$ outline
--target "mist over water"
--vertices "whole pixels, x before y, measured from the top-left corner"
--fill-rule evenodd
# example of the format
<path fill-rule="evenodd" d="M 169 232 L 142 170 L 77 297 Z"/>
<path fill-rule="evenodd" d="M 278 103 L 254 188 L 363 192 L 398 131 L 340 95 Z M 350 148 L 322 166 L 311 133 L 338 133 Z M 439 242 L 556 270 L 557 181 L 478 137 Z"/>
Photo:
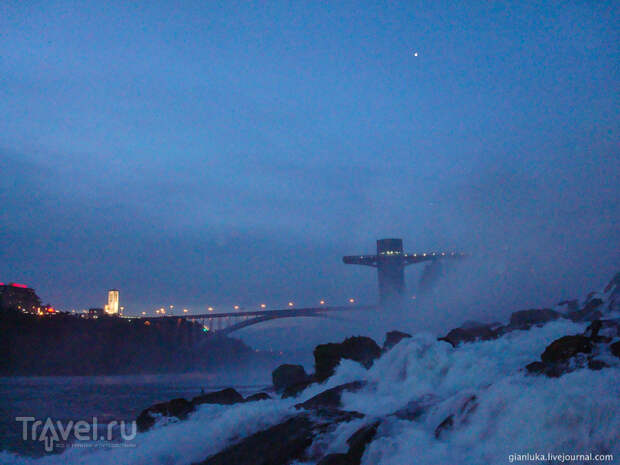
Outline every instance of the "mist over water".
<path fill-rule="evenodd" d="M 506 463 L 510 454 L 540 453 L 567 454 L 620 454 L 618 436 L 620 417 L 614 413 L 620 408 L 617 378 L 618 359 L 605 351 L 597 355 L 609 365 L 601 370 L 577 369 L 558 378 L 527 375 L 523 367 L 538 356 L 550 342 L 564 335 L 582 333 L 589 324 L 560 319 L 539 327 L 514 331 L 494 340 L 474 342 L 455 347 L 425 332 L 403 340 L 377 360 L 369 370 L 350 360 L 341 361 L 334 375 L 323 383 L 311 385 L 296 398 L 269 400 L 229 406 L 203 405 L 185 421 L 177 422 L 159 421 L 153 429 L 136 437 L 135 447 L 109 450 L 87 450 L 71 449 L 61 456 L 48 456 L 34 462 L 42 464 L 190 464 L 204 459 L 230 444 L 300 413 L 292 406 L 325 390 L 352 381 L 363 380 L 367 383 L 360 391 L 343 393 L 342 408 L 363 413 L 364 417 L 339 424 L 336 428 L 314 438 L 305 465 L 315 464 L 322 455 L 347 450 L 346 439 L 359 428 L 379 419 L 381 423 L 374 439 L 367 447 L 362 459 L 362 465 L 409 463 L 413 456 L 419 464 L 454 463 L 472 464 L 486 463 Z M 414 405 L 427 405 L 418 416 L 407 419 L 393 415 L 397 410 Z M 31 464 L 33 460 L 1 452 L 0 459 L 12 464 Z M 438 433 L 438 425 L 451 414 L 453 420 L 445 431 Z M 609 295 L 598 294 L 607 309 Z M 607 312 L 603 318 L 617 318 L 619 314 Z"/>
<path fill-rule="evenodd" d="M 589 291 L 601 289 L 620 268 L 620 174 L 618 99 L 618 2 L 428 1 L 386 2 L 242 2 L 75 0 L 37 1 L 1 0 L 0 13 L 0 282 L 22 282 L 35 289 L 42 301 L 62 310 L 103 307 L 107 288 L 117 288 L 127 316 L 151 315 L 161 307 L 198 314 L 239 310 L 315 307 L 322 298 L 331 306 L 378 303 L 376 268 L 343 264 L 343 255 L 374 254 L 377 238 L 402 238 L 405 253 L 463 252 L 468 258 L 443 262 L 433 275 L 424 263 L 406 268 L 407 291 L 402 302 L 366 311 L 331 313 L 325 317 L 280 319 L 247 327 L 233 334 L 254 350 L 244 363 L 232 363 L 213 373 L 129 378 L 0 379 L 0 411 L 17 413 L 32 407 L 57 416 L 95 412 L 133 415 L 146 404 L 192 394 L 200 387 L 264 385 L 280 362 L 301 363 L 312 372 L 314 346 L 356 335 L 371 336 L 380 346 L 389 330 L 412 333 L 369 369 L 345 359 L 326 383 L 309 387 L 298 400 L 280 399 L 228 406 L 202 406 L 185 421 L 157 427 L 139 436 L 133 450 L 76 450 L 39 460 L 40 464 L 189 465 L 293 414 L 293 404 L 343 382 L 367 380 L 365 389 L 344 397 L 344 406 L 367 414 L 314 441 L 317 450 L 341 452 L 352 432 L 365 422 L 432 394 L 434 404 L 415 422 L 385 419 L 362 464 L 369 465 L 504 463 L 512 449 L 610 451 L 620 457 L 618 363 L 607 353 L 609 366 L 598 371 L 583 368 L 556 379 L 528 376 L 522 371 L 554 338 L 583 332 L 586 325 L 565 320 L 454 349 L 436 338 L 467 321 L 504 322 L 518 309 L 553 308 L 563 299 L 584 299 Z M 435 438 L 434 427 L 468 395 L 476 395 L 479 408 L 446 438 Z M 143 337 L 122 353 L 131 356 L 143 347 L 151 369 L 181 369 L 172 349 L 155 336 L 150 341 L 171 357 L 154 358 Z M 113 341 L 96 335 L 101 360 L 90 357 L 94 374 L 130 336 Z M 31 359 L 58 370 L 44 354 L 54 349 L 34 341 Z M 0 463 L 38 463 L 0 451 Z M 86 331 L 81 338 L 62 337 L 95 348 Z M 55 354 L 74 358 L 71 348 Z M 144 361 L 127 366 L 138 371 Z"/>
<path fill-rule="evenodd" d="M 601 268 L 587 269 L 579 276 L 572 272 L 578 283 L 572 288 L 559 280 L 568 276 L 560 271 L 569 258 L 556 256 L 547 250 L 535 249 L 530 239 L 520 243 L 514 242 L 502 252 L 493 249 L 490 243 L 488 249 L 480 247 L 468 257 L 454 261 L 443 260 L 440 274 L 425 292 L 421 292 L 418 283 L 423 273 L 424 263 L 406 268 L 407 292 L 401 304 L 384 306 L 368 311 L 351 311 L 328 314 L 326 318 L 305 318 L 283 319 L 251 326 L 234 334 L 251 346 L 262 350 L 293 351 L 308 364 L 312 360 L 308 355 L 317 344 L 338 341 L 352 335 L 367 335 L 382 343 L 386 332 L 396 329 L 410 333 L 430 332 L 439 336 L 469 320 L 485 323 L 501 322 L 506 323 L 514 311 L 533 308 L 554 308 L 560 301 L 568 299 L 582 299 L 588 292 L 602 287 L 613 273 L 602 276 Z M 366 268 L 367 280 L 372 290 L 365 289 L 373 303 L 377 301 L 376 292 L 376 268 Z M 615 250 L 605 251 L 606 260 L 615 255 Z"/>

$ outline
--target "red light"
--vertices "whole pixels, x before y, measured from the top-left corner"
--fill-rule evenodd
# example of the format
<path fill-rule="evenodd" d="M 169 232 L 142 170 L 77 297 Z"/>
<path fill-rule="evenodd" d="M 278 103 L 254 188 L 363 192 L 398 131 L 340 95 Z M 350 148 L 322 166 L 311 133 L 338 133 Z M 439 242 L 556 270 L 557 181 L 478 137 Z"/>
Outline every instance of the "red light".
<path fill-rule="evenodd" d="M 28 286 L 23 284 L 15 283 L 11 283 L 9 284 L 13 287 L 20 288 L 28 288 Z"/>
<path fill-rule="evenodd" d="M 51 307 L 47 309 L 47 312 L 50 313 L 55 313 L 55 312 L 54 308 L 51 308 Z"/>

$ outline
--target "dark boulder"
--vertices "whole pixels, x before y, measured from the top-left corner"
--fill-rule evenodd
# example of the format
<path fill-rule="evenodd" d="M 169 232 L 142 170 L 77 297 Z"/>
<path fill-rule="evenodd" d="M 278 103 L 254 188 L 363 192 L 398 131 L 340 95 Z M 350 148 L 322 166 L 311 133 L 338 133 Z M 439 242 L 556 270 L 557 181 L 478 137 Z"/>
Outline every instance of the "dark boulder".
<path fill-rule="evenodd" d="M 450 430 L 453 428 L 454 422 L 454 414 L 450 415 L 441 422 L 436 428 L 434 432 L 435 438 L 440 438 L 445 431 Z"/>
<path fill-rule="evenodd" d="M 570 312 L 573 311 L 577 311 L 579 308 L 578 300 L 576 299 L 573 299 L 569 300 L 565 300 L 558 303 L 558 306 L 566 306 L 566 310 Z"/>
<path fill-rule="evenodd" d="M 475 320 L 467 320 L 462 324 L 461 324 L 460 328 L 465 329 L 472 329 L 482 327 L 484 326 L 494 328 L 501 326 L 501 323 L 497 322 L 491 323 L 485 323 Z"/>
<path fill-rule="evenodd" d="M 564 374 L 568 373 L 574 370 L 577 367 L 571 367 L 568 362 L 546 363 L 536 361 L 538 362 L 533 362 L 527 365 L 526 368 L 529 374 L 536 375 L 544 375 L 551 378 L 556 378 L 560 377 Z"/>
<path fill-rule="evenodd" d="M 271 398 L 272 397 L 268 394 L 263 392 L 258 392 L 260 393 L 256 393 L 249 396 L 244 399 L 244 402 L 248 402 L 266 400 L 270 400 Z"/>
<path fill-rule="evenodd" d="M 369 443 L 373 440 L 376 434 L 380 421 L 375 421 L 374 423 L 364 426 L 359 429 L 346 441 L 349 446 L 349 450 L 347 454 L 352 464 L 359 465 L 367 445 Z"/>
<path fill-rule="evenodd" d="M 593 297 L 593 298 L 588 299 L 585 305 L 584 306 L 584 310 L 592 310 L 598 308 L 603 304 L 603 300 L 602 299 L 597 297 Z"/>
<path fill-rule="evenodd" d="M 400 419 L 412 421 L 419 417 L 428 410 L 428 408 L 438 403 L 438 399 L 435 395 L 427 394 L 417 399 L 410 401 L 403 407 L 390 414 Z"/>
<path fill-rule="evenodd" d="M 276 368 L 272 373 L 272 380 L 275 390 L 279 393 L 284 391 L 291 386 L 306 382 L 309 377 L 302 365 L 283 364 Z"/>
<path fill-rule="evenodd" d="M 606 293 L 610 293 L 608 299 L 608 311 L 616 311 L 620 310 L 620 272 L 618 272 L 606 287 L 604 291 Z"/>
<path fill-rule="evenodd" d="M 322 392 L 303 402 L 295 405 L 297 409 L 337 408 L 341 407 L 341 401 L 342 393 L 346 391 L 351 392 L 355 392 L 364 387 L 366 383 L 361 381 L 356 381 L 337 386 Z"/>
<path fill-rule="evenodd" d="M 597 338 L 601 328 L 602 328 L 602 324 L 601 320 L 595 320 L 587 327 L 584 333 L 584 336 L 589 337 L 587 338 L 593 339 Z"/>
<path fill-rule="evenodd" d="M 183 398 L 179 398 L 165 402 L 156 404 L 142 411 L 136 419 L 136 423 L 138 431 L 143 432 L 148 430 L 154 425 L 156 418 L 160 416 L 173 417 L 180 419 L 185 419 L 194 409 L 194 405 L 190 402 Z"/>
<path fill-rule="evenodd" d="M 279 424 L 258 432 L 233 444 L 203 461 L 198 465 L 283 465 L 295 462 L 317 461 L 319 457 L 312 456 L 313 451 L 308 449 L 316 436 L 332 432 L 339 424 L 364 417 L 359 412 L 347 412 L 334 409 L 317 409 L 311 413 L 304 412 L 294 416 Z"/>
<path fill-rule="evenodd" d="M 599 298 L 589 298 L 583 308 L 579 310 L 568 312 L 566 315 L 570 320 L 576 322 L 591 321 L 599 319 L 602 317 L 602 313 L 599 309 L 604 302 Z"/>
<path fill-rule="evenodd" d="M 549 377 L 559 377 L 566 373 L 585 366 L 585 360 L 581 359 L 576 363 L 568 363 L 570 359 L 579 354 L 588 354 L 592 353 L 593 347 L 593 339 L 584 335 L 575 335 L 573 336 L 564 336 L 552 342 L 541 355 L 541 361 L 536 361 L 531 363 L 526 366 L 526 370 L 530 373 L 535 374 L 543 374 Z M 588 362 L 588 367 L 595 370 L 604 368 L 599 361 L 590 359 Z M 600 328 L 596 325 L 591 329 L 590 333 L 596 334 Z"/>
<path fill-rule="evenodd" d="M 424 413 L 426 409 L 418 404 L 416 403 L 408 403 L 407 406 L 397 410 L 391 414 L 396 417 L 403 420 L 413 421 L 420 417 Z"/>
<path fill-rule="evenodd" d="M 349 448 L 347 453 L 335 453 L 329 454 L 321 459 L 317 465 L 360 465 L 362 457 L 366 448 L 367 444 L 371 442 L 376 434 L 380 422 L 377 421 L 371 424 L 366 425 L 357 430 L 347 441 Z"/>
<path fill-rule="evenodd" d="M 584 333 L 584 335 L 590 338 L 595 342 L 609 342 L 616 337 L 620 336 L 620 319 L 608 319 L 606 320 L 594 320 L 588 327 Z"/>
<path fill-rule="evenodd" d="M 315 426 L 315 431 L 319 433 L 323 433 L 334 430 L 334 425 L 342 423 L 364 418 L 365 415 L 356 411 L 348 411 L 335 408 L 321 408 L 312 409 L 313 418 L 317 419 Z"/>
<path fill-rule="evenodd" d="M 397 344 L 403 339 L 407 338 L 411 338 L 410 334 L 399 331 L 394 330 L 387 333 L 383 346 L 383 351 L 385 352 L 389 350 Z"/>
<path fill-rule="evenodd" d="M 296 397 L 299 393 L 306 389 L 307 387 L 316 382 L 314 375 L 309 375 L 308 379 L 302 382 L 298 383 L 292 385 L 287 387 L 282 394 L 282 398 Z"/>
<path fill-rule="evenodd" d="M 502 334 L 499 328 L 494 325 L 489 325 L 480 323 L 477 325 L 473 325 L 471 321 L 466 327 L 461 326 L 461 327 L 453 329 L 445 336 L 437 340 L 449 342 L 454 347 L 461 343 L 467 343 L 479 340 L 489 340 L 497 338 Z"/>
<path fill-rule="evenodd" d="M 588 359 L 588 367 L 590 370 L 597 371 L 610 366 L 605 362 L 601 360 L 594 359 L 590 359 L 589 361 Z"/>
<path fill-rule="evenodd" d="M 606 343 L 610 342 L 613 338 L 619 335 L 620 327 L 617 320 L 594 320 L 587 328 L 583 335 L 593 340 L 591 342 L 599 343 L 603 342 Z"/>
<path fill-rule="evenodd" d="M 535 361 L 525 366 L 527 367 L 525 367 L 529 373 L 540 374 L 544 372 L 546 367 L 545 363 L 544 363 L 540 361 Z"/>
<path fill-rule="evenodd" d="M 537 375 L 542 374 L 548 377 L 555 378 L 562 376 L 562 375 L 571 371 L 577 367 L 571 367 L 566 361 L 554 363 L 547 363 L 536 361 L 529 364 L 525 367 L 528 373 Z"/>
<path fill-rule="evenodd" d="M 551 309 L 546 308 L 544 309 L 533 309 L 516 311 L 511 315 L 509 324 L 510 328 L 517 329 L 528 329 L 532 326 L 537 325 L 541 325 L 559 318 L 563 315 L 560 313 Z"/>
<path fill-rule="evenodd" d="M 617 272 L 607 285 L 604 290 L 605 293 L 610 292 L 612 289 L 620 287 L 620 272 Z"/>
<path fill-rule="evenodd" d="M 466 424 L 469 420 L 469 416 L 477 409 L 478 405 L 476 394 L 462 398 L 462 403 L 456 412 L 445 418 L 436 428 L 434 432 L 436 438 L 440 438 L 445 432 L 451 430 L 456 425 Z"/>
<path fill-rule="evenodd" d="M 314 435 L 312 422 L 307 414 L 301 414 L 291 418 L 284 422 L 254 434 L 230 446 L 218 453 L 207 458 L 199 465 L 286 465 L 303 457 L 305 451 L 312 442 Z"/>
<path fill-rule="evenodd" d="M 592 342 L 588 337 L 581 335 L 576 335 L 572 336 L 564 336 L 552 342 L 541 355 L 542 362 L 550 363 L 564 361 L 574 356 L 579 353 L 591 353 L 592 349 Z"/>
<path fill-rule="evenodd" d="M 361 363 L 364 367 L 369 368 L 372 364 L 381 354 L 381 349 L 372 338 L 360 336 L 346 338 L 342 343 L 332 343 L 317 345 L 314 351 L 315 367 L 315 376 L 318 381 L 322 381 L 328 378 L 333 374 L 336 367 L 342 359 L 349 359 Z"/>
<path fill-rule="evenodd" d="M 584 309 L 573 312 L 566 313 L 567 318 L 574 322 L 578 322 L 591 321 L 599 319 L 603 316 L 602 312 L 598 310 L 589 310 Z"/>
<path fill-rule="evenodd" d="M 237 403 L 244 401 L 243 396 L 236 391 L 235 389 L 231 388 L 227 388 L 222 390 L 213 392 L 195 397 L 191 401 L 193 405 L 208 404 L 220 404 L 229 405 Z"/>

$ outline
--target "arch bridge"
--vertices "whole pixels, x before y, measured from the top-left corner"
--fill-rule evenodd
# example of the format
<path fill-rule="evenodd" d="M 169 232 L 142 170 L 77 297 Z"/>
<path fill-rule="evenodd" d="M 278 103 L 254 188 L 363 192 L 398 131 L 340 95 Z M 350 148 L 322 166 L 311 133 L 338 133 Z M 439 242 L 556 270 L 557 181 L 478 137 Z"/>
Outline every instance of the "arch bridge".
<path fill-rule="evenodd" d="M 331 314 L 353 311 L 373 310 L 376 306 L 362 305 L 349 305 L 345 306 L 327 306 L 254 311 L 244 311 L 224 313 L 218 313 L 188 314 L 171 316 L 151 317 L 145 317 L 141 318 L 154 321 L 171 320 L 185 320 L 201 324 L 204 331 L 214 335 L 227 335 L 246 327 L 277 319 L 301 317 L 327 317 Z"/>

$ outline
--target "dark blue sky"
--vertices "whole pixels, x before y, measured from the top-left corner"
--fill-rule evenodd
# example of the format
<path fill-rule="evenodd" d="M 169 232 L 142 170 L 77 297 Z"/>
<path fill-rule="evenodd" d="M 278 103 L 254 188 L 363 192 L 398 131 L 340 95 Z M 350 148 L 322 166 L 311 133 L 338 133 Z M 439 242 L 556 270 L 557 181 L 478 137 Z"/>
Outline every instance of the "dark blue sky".
<path fill-rule="evenodd" d="M 121 288 L 121 300 L 133 312 L 171 304 L 200 310 L 210 303 L 224 309 L 235 303 L 314 303 L 322 296 L 339 303 L 352 295 L 367 302 L 376 300 L 376 277 L 370 269 L 343 266 L 341 255 L 372 252 L 376 237 L 403 237 L 407 250 L 461 249 L 475 254 L 470 266 L 459 265 L 459 283 L 466 309 L 490 303 L 502 310 L 548 304 L 604 285 L 619 263 L 618 2 L 329 2 L 220 2 L 4 1 L 0 5 L 0 281 L 23 281 L 35 287 L 44 300 L 65 308 L 102 305 L 107 287 Z"/>

